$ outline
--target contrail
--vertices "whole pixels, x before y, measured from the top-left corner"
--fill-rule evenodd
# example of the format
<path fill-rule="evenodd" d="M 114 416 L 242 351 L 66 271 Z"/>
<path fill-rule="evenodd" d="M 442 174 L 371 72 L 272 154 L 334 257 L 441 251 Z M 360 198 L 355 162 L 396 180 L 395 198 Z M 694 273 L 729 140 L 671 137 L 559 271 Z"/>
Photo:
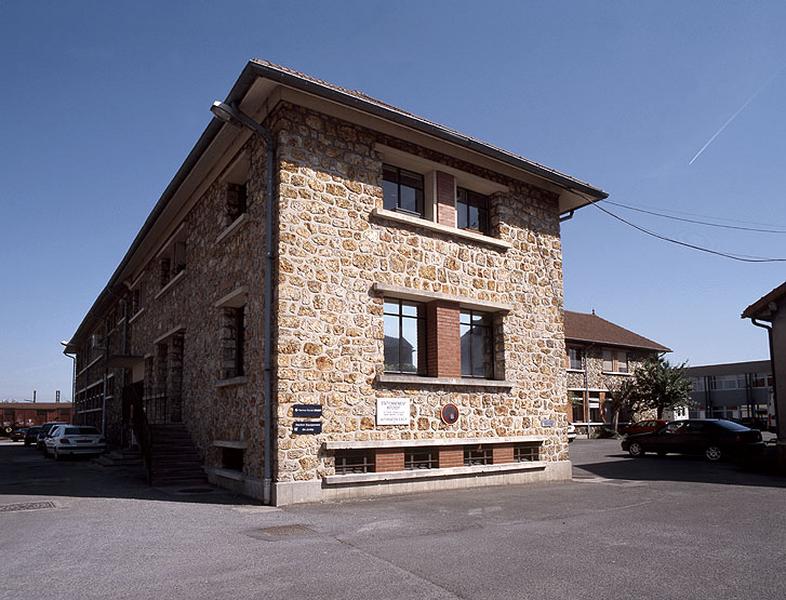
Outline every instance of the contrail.
<path fill-rule="evenodd" d="M 736 118 L 764 89 L 780 74 L 784 67 L 781 67 L 761 86 L 747 99 L 744 103 L 716 132 L 701 148 L 693 157 L 689 162 L 689 166 L 693 164 L 697 159 L 707 148 Z"/>

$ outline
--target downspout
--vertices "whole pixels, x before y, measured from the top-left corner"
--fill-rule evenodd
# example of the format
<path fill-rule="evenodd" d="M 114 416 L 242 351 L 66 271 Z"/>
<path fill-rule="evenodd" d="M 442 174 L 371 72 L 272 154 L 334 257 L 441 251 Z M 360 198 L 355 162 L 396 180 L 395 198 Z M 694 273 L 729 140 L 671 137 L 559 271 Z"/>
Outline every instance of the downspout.
<path fill-rule="evenodd" d="M 779 433 L 781 430 L 781 425 L 778 413 L 777 387 L 774 355 L 773 351 L 772 324 L 766 324 L 761 322 L 757 319 L 752 317 L 750 322 L 755 326 L 766 330 L 768 335 L 768 341 L 770 357 L 770 362 L 772 374 L 773 400 L 776 426 Z"/>
<path fill-rule="evenodd" d="M 265 255 L 266 259 L 263 280 L 263 454 L 263 504 L 272 504 L 272 488 L 273 472 L 272 468 L 273 452 L 272 437 L 273 433 L 272 422 L 272 332 L 273 326 L 272 311 L 273 293 L 272 274 L 274 266 L 274 251 L 273 240 L 275 211 L 274 202 L 274 173 L 276 145 L 272 132 L 266 127 L 260 124 L 234 106 L 216 101 L 211 108 L 215 117 L 225 122 L 243 126 L 262 138 L 266 146 L 266 158 Z"/>

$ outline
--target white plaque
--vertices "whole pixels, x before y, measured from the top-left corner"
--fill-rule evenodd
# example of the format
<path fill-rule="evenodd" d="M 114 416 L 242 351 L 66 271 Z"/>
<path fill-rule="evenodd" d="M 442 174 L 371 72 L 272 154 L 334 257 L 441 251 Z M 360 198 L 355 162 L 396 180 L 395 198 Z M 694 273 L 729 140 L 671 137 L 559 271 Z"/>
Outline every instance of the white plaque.
<path fill-rule="evenodd" d="M 376 421 L 377 425 L 410 425 L 410 398 L 377 398 L 376 405 Z"/>

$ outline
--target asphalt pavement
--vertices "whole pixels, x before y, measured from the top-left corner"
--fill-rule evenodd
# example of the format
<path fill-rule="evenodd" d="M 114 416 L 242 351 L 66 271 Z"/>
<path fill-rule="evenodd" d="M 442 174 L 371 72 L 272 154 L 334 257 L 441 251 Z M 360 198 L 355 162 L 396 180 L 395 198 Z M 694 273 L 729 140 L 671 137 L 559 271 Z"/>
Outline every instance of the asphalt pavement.
<path fill-rule="evenodd" d="M 781 599 L 786 597 L 786 512 L 786 479 L 742 471 L 735 463 L 710 464 L 698 459 L 677 457 L 630 459 L 614 440 L 576 441 L 571 446 L 574 482 L 495 487 L 282 508 L 262 507 L 242 497 L 207 489 L 156 489 L 145 486 L 141 473 L 102 467 L 85 460 L 56 463 L 21 445 L 0 444 L 0 599 L 165 598 L 169 599 L 262 598 L 410 599 L 489 598 L 590 599 Z"/>

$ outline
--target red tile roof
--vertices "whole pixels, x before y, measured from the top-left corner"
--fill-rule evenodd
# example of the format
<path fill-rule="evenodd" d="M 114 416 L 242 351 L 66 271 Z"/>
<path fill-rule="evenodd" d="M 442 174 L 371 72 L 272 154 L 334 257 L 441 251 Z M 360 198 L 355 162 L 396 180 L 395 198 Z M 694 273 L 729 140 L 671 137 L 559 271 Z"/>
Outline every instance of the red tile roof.
<path fill-rule="evenodd" d="M 663 352 L 671 352 L 671 349 L 604 319 L 594 314 L 582 313 L 564 310 L 565 339 L 569 341 L 587 342 Z"/>

